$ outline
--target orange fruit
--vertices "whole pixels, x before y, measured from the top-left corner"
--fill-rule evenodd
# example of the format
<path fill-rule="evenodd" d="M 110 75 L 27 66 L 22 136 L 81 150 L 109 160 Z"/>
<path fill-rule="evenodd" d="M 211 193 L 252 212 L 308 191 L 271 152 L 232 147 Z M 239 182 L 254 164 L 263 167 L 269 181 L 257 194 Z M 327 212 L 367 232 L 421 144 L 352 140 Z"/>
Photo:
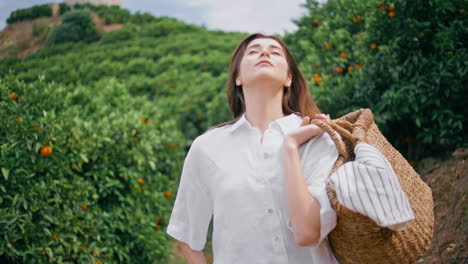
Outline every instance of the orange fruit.
<path fill-rule="evenodd" d="M 45 157 L 51 155 L 52 151 L 52 148 L 51 147 L 47 145 L 43 145 L 40 150 L 41 156 Z"/>
<path fill-rule="evenodd" d="M 82 247 L 87 248 L 88 247 L 87 243 L 82 243 Z"/>
<path fill-rule="evenodd" d="M 338 73 L 342 73 L 343 72 L 343 68 L 339 67 L 336 67 L 336 72 Z"/>
<path fill-rule="evenodd" d="M 356 64 L 355 67 L 355 69 L 359 69 L 363 67 L 362 66 L 361 64 Z"/>
<path fill-rule="evenodd" d="M 319 20 L 315 18 L 313 21 L 316 25 L 317 24 L 320 22 Z"/>
<path fill-rule="evenodd" d="M 389 11 L 394 11 L 395 10 L 395 6 L 394 5 L 390 5 L 388 8 Z"/>
<path fill-rule="evenodd" d="M 20 116 L 18 117 L 17 117 L 14 119 L 18 122 L 22 121 L 24 119 Z"/>
<path fill-rule="evenodd" d="M 158 232 L 159 231 L 161 230 L 161 226 L 160 225 L 156 225 L 155 228 Z"/>
<path fill-rule="evenodd" d="M 373 42 L 370 46 L 370 47 L 372 50 L 376 50 L 377 49 L 377 45 L 374 43 Z"/>
<path fill-rule="evenodd" d="M 379 10 L 382 12 L 386 12 L 387 9 L 384 7 Z"/>
<path fill-rule="evenodd" d="M 34 125 L 34 128 L 36 131 L 40 131 L 42 129 L 41 126 L 36 125 L 35 127 Z"/>
<path fill-rule="evenodd" d="M 318 74 L 314 74 L 313 77 L 314 75 L 314 79 L 315 83 L 320 83 L 322 81 L 322 77 Z"/>
<path fill-rule="evenodd" d="M 395 17 L 395 12 L 389 12 L 388 16 L 389 14 L 389 17 L 393 17 L 391 18 Z"/>
<path fill-rule="evenodd" d="M 419 40 L 420 39 L 424 38 L 425 34 L 424 33 L 420 33 L 418 36 Z"/>
<path fill-rule="evenodd" d="M 18 98 L 18 96 L 16 92 L 13 92 L 13 94 L 12 92 L 10 96 L 12 100 L 17 100 Z"/>
<path fill-rule="evenodd" d="M 356 39 L 360 37 L 360 34 L 355 34 L 354 36 Z"/>
<path fill-rule="evenodd" d="M 125 175 L 121 175 L 120 178 L 124 180 L 126 179 L 126 176 Z"/>
<path fill-rule="evenodd" d="M 144 118 L 142 118 L 141 121 L 141 123 L 146 124 L 148 124 L 148 119 Z"/>
<path fill-rule="evenodd" d="M 174 147 L 174 144 L 169 144 L 168 143 L 167 148 L 171 150 L 174 149 L 175 145 Z"/>
<path fill-rule="evenodd" d="M 169 199 L 172 194 L 171 191 L 170 192 L 169 190 L 165 192 L 165 195 L 166 199 Z"/>
<path fill-rule="evenodd" d="M 76 166 L 73 164 L 71 164 L 71 169 L 74 170 L 76 169 Z"/>
<path fill-rule="evenodd" d="M 53 241 L 54 239 L 54 241 L 58 239 L 58 235 L 57 234 L 53 234 L 52 239 Z"/>
<path fill-rule="evenodd" d="M 162 221 L 162 217 L 161 216 L 157 216 L 159 217 L 156 217 L 156 220 L 158 223 Z"/>
<path fill-rule="evenodd" d="M 83 204 L 81 207 L 83 211 L 84 209 L 84 211 L 88 210 L 88 205 L 87 204 Z"/>
<path fill-rule="evenodd" d="M 340 57 L 345 58 L 347 57 L 346 53 L 342 52 L 340 53 Z"/>
<path fill-rule="evenodd" d="M 378 6 L 382 6 L 386 3 L 382 1 L 380 2 L 379 2 Z"/>
<path fill-rule="evenodd" d="M 353 71 L 353 67 L 351 66 L 350 65 L 347 69 L 348 72 L 352 72 Z"/>
<path fill-rule="evenodd" d="M 330 49 L 332 47 L 332 43 L 328 43 L 325 47 L 326 49 Z"/>
<path fill-rule="evenodd" d="M 146 181 L 142 178 L 140 178 L 137 180 L 139 184 L 144 184 L 145 182 Z"/>

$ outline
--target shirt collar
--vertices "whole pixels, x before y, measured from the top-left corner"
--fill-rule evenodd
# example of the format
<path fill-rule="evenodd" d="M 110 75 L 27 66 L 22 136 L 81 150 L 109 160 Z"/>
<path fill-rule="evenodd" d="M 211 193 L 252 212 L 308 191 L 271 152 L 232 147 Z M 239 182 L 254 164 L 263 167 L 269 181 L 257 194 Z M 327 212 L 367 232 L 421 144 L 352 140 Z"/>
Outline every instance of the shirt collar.
<path fill-rule="evenodd" d="M 299 126 L 302 120 L 302 116 L 296 113 L 292 113 L 290 114 L 272 121 L 274 123 L 278 124 L 283 134 L 287 134 L 290 130 Z M 245 117 L 245 112 L 242 113 L 242 114 L 236 122 L 226 129 L 231 133 L 239 127 L 249 125 L 248 121 Z"/>

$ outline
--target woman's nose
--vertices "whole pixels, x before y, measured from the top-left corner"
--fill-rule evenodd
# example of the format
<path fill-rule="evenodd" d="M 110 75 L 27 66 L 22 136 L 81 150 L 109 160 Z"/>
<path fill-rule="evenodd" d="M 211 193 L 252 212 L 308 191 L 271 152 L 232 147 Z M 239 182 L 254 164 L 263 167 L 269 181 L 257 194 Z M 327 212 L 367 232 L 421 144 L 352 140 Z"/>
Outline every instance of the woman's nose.
<path fill-rule="evenodd" d="M 265 55 L 269 56 L 269 54 L 267 50 L 263 50 L 261 53 L 261 56 Z"/>

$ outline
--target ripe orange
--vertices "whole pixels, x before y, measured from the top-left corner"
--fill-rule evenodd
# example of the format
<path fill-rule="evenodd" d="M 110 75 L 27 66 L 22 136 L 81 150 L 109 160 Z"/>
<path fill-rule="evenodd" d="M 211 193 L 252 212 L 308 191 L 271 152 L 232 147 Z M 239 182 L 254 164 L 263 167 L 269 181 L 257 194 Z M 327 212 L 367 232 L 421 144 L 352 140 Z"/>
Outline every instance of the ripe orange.
<path fill-rule="evenodd" d="M 386 3 L 382 1 L 380 2 L 379 2 L 378 6 L 382 6 Z"/>
<path fill-rule="evenodd" d="M 342 73 L 343 72 L 343 68 L 339 67 L 336 67 L 336 72 L 338 73 Z"/>
<path fill-rule="evenodd" d="M 315 18 L 313 21 L 316 25 L 317 24 L 320 22 L 319 20 Z"/>
<path fill-rule="evenodd" d="M 159 217 L 156 217 L 156 220 L 158 223 L 162 221 L 162 217 L 161 216 L 157 216 Z"/>
<path fill-rule="evenodd" d="M 168 143 L 167 148 L 171 150 L 174 149 L 175 145 L 174 147 L 174 144 L 169 144 Z"/>
<path fill-rule="evenodd" d="M 389 14 L 389 17 L 393 17 L 391 18 L 395 17 L 395 12 L 389 12 L 388 16 Z"/>
<path fill-rule="evenodd" d="M 155 229 L 158 231 L 162 230 L 161 229 L 161 227 L 162 226 L 159 225 L 155 226 Z"/>
<path fill-rule="evenodd" d="M 347 69 L 348 72 L 352 72 L 353 71 L 353 67 L 351 66 L 350 65 Z"/>
<path fill-rule="evenodd" d="M 53 241 L 54 239 L 54 241 L 58 239 L 58 235 L 57 234 L 53 234 L 52 239 Z"/>
<path fill-rule="evenodd" d="M 372 50 L 376 50 L 377 49 L 377 45 L 374 43 L 373 42 L 370 46 L 370 47 Z"/>
<path fill-rule="evenodd" d="M 18 96 L 16 92 L 13 92 L 10 97 L 11 97 L 12 100 L 17 100 L 18 98 Z"/>
<path fill-rule="evenodd" d="M 139 184 L 144 184 L 145 182 L 146 181 L 142 178 L 140 178 L 137 180 Z"/>
<path fill-rule="evenodd" d="M 88 210 L 88 205 L 87 204 L 83 204 L 81 207 L 83 211 L 84 209 L 84 211 Z"/>
<path fill-rule="evenodd" d="M 169 190 L 165 192 L 165 195 L 166 199 L 169 199 L 172 194 L 171 191 L 170 192 Z"/>
<path fill-rule="evenodd" d="M 34 125 L 34 128 L 36 131 L 40 131 L 42 129 L 41 126 L 36 125 L 35 127 Z"/>
<path fill-rule="evenodd" d="M 51 155 L 52 151 L 52 148 L 51 147 L 47 145 L 43 145 L 40 150 L 41 156 L 45 157 Z"/>
<path fill-rule="evenodd" d="M 71 164 L 71 169 L 74 170 L 76 169 L 76 166 L 73 164 Z"/>
<path fill-rule="evenodd" d="M 394 5 L 390 5 L 388 8 L 389 11 L 394 11 L 395 10 L 395 6 Z"/>
<path fill-rule="evenodd" d="M 332 47 L 332 43 L 328 43 L 325 47 L 326 49 L 330 49 Z"/>
<path fill-rule="evenodd" d="M 355 67 L 355 69 L 359 69 L 363 67 L 362 66 L 361 64 L 356 64 Z"/>
<path fill-rule="evenodd" d="M 148 124 L 148 119 L 144 118 L 142 118 L 141 121 L 141 123 L 146 124 Z"/>
<path fill-rule="evenodd" d="M 344 58 L 348 57 L 347 56 L 345 52 L 341 52 L 340 55 L 340 57 Z"/>
<path fill-rule="evenodd" d="M 88 247 L 87 243 L 82 243 L 82 247 L 87 248 Z"/>
<path fill-rule="evenodd" d="M 23 120 L 24 119 L 20 116 L 18 117 L 17 118 L 16 116 L 15 121 L 19 122 Z"/>

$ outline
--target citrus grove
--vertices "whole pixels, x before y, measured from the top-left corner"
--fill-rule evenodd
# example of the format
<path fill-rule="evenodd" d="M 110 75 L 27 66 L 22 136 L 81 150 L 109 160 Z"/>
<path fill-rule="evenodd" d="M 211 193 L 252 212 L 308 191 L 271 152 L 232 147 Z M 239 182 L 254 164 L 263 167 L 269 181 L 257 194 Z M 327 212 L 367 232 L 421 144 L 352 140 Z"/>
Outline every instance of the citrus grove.
<path fill-rule="evenodd" d="M 45 45 L 41 50 L 26 57 L 7 56 L 0 61 L 0 263 L 168 263 L 171 258 L 171 239 L 164 233 L 174 200 L 185 155 L 193 139 L 211 126 L 232 119 L 227 106 L 225 89 L 230 57 L 235 47 L 247 34 L 209 30 L 204 27 L 186 24 L 173 18 L 136 13 L 116 7 L 59 4 L 62 24 L 36 29 Z M 291 50 L 308 82 L 312 97 L 324 112 L 337 117 L 362 107 L 371 108 L 384 135 L 415 165 L 421 157 L 450 152 L 457 146 L 465 145 L 463 130 L 466 125 L 466 111 L 463 105 L 468 60 L 463 36 L 467 33 L 466 7 L 463 1 L 403 1 L 331 0 L 323 4 L 308 0 L 304 6 L 308 13 L 295 21 L 299 30 L 281 35 Z M 51 15 L 46 6 L 19 11 L 6 22 L 17 23 Z M 95 26 L 92 18 L 97 15 L 103 17 L 107 24 L 120 23 L 120 29 L 110 32 L 102 32 Z"/>

